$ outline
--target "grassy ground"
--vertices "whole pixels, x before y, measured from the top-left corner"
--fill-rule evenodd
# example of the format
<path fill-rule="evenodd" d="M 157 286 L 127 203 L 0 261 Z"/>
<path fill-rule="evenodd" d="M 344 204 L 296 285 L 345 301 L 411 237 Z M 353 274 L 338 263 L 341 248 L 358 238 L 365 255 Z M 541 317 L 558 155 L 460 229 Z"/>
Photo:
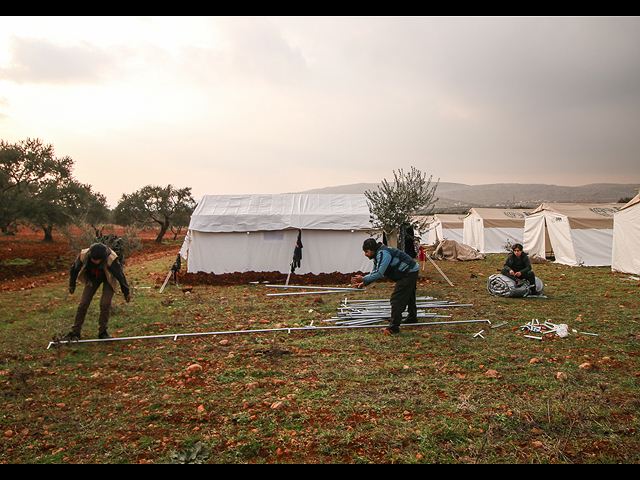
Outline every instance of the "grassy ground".
<path fill-rule="evenodd" d="M 572 268 L 552 263 L 536 264 L 533 269 L 544 282 L 546 298 L 512 299 L 493 297 L 486 292 L 486 279 L 500 267 L 505 256 L 491 254 L 485 261 L 437 263 L 455 286 L 451 287 L 428 261 L 421 273 L 418 294 L 468 305 L 438 311 L 454 320 L 488 319 L 491 323 L 404 327 L 398 336 L 384 337 L 381 329 L 336 330 L 246 333 L 72 344 L 47 348 L 52 339 L 68 331 L 81 292 L 68 296 L 65 277 L 44 287 L 0 294 L 0 462 L 5 463 L 415 463 L 636 463 L 640 460 L 639 413 L 640 361 L 639 282 L 605 268 Z M 289 327 L 321 325 L 335 313 L 343 294 L 266 297 L 274 291 L 260 284 L 229 287 L 197 286 L 188 294 L 169 284 L 161 295 L 155 278 L 166 275 L 170 264 L 164 259 L 127 268 L 128 281 L 135 286 L 133 302 L 126 304 L 120 294 L 114 299 L 110 330 L 117 337 Z M 521 326 L 533 319 L 567 324 L 572 335 L 564 339 L 552 334 L 541 340 L 526 338 Z M 388 298 L 393 284 L 380 283 L 348 298 Z M 93 303 L 82 335 L 86 340 L 97 336 L 97 301 Z"/>

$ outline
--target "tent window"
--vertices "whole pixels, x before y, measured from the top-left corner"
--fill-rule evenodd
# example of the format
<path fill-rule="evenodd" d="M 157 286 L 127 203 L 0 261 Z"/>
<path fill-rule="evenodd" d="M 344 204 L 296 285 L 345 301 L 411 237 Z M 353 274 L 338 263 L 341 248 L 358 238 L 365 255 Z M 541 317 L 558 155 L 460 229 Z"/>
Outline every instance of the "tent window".
<path fill-rule="evenodd" d="M 282 231 L 267 231 L 263 232 L 263 241 L 268 242 L 279 242 L 284 241 L 284 232 Z"/>

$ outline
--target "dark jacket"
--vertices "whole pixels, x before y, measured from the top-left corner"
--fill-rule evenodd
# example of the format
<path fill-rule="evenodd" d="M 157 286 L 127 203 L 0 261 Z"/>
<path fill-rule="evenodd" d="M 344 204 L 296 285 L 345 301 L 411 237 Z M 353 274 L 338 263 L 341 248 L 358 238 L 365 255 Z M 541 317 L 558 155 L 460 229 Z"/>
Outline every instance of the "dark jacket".
<path fill-rule="evenodd" d="M 75 290 L 76 280 L 85 285 L 94 281 L 99 282 L 107 281 L 116 292 L 119 283 L 122 292 L 125 296 L 129 295 L 130 291 L 122 266 L 119 261 L 117 255 L 107 247 L 107 255 L 103 261 L 98 265 L 94 265 L 89 258 L 89 247 L 82 250 L 73 263 L 70 270 L 69 287 Z"/>
<path fill-rule="evenodd" d="M 508 275 L 510 270 L 512 270 L 515 272 L 522 272 L 523 277 L 533 270 L 528 256 L 525 252 L 522 252 L 519 259 L 513 252 L 509 254 L 502 269 L 501 274 Z"/>
<path fill-rule="evenodd" d="M 374 267 L 369 275 L 364 276 L 364 284 L 368 285 L 384 276 L 391 280 L 396 281 L 404 277 L 410 272 L 419 271 L 419 264 L 407 254 L 397 249 L 379 244 L 374 260 Z"/>

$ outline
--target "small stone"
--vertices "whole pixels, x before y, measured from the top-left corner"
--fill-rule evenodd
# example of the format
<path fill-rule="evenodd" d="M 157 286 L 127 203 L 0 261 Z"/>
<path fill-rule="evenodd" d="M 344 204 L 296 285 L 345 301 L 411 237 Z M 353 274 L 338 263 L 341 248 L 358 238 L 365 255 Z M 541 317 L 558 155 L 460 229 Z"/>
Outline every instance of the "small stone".
<path fill-rule="evenodd" d="M 186 371 L 191 374 L 202 371 L 203 369 L 203 367 L 201 365 L 197 364 L 193 364 L 188 367 L 187 367 Z"/>

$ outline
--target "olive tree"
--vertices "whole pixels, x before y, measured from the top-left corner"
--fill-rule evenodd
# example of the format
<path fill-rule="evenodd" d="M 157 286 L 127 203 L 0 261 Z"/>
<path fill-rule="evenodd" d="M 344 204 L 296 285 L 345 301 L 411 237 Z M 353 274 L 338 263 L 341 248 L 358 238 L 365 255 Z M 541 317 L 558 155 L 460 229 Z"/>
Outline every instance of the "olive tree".
<path fill-rule="evenodd" d="M 170 185 L 163 187 L 152 185 L 148 185 L 130 194 L 123 194 L 118 204 L 114 210 L 115 221 L 121 225 L 127 225 L 136 224 L 142 226 L 156 223 L 160 228 L 155 242 L 160 243 L 168 229 L 176 222 L 182 222 L 185 216 L 190 216 L 196 205 L 191 193 L 191 187 L 178 189 Z"/>
<path fill-rule="evenodd" d="M 432 214 L 436 200 L 435 193 L 438 184 L 431 185 L 432 175 L 427 179 L 425 174 L 411 166 L 411 171 L 406 173 L 401 169 L 393 171 L 394 179 L 390 182 L 384 179 L 378 187 L 377 191 L 368 190 L 364 192 L 371 215 L 371 222 L 374 229 L 381 230 L 387 234 L 394 232 L 404 233 L 404 226 L 423 227 L 413 218 L 417 215 L 427 215 Z M 404 242 L 399 242 L 399 248 L 404 249 Z"/>
<path fill-rule="evenodd" d="M 0 226 L 5 233 L 15 232 L 17 221 L 25 221 L 44 230 L 44 241 L 53 241 L 52 233 L 53 227 L 88 221 L 98 221 L 108 215 L 108 210 L 104 196 L 93 192 L 90 186 L 79 183 L 72 175 L 73 161 L 69 156 L 56 157 L 52 144 L 45 144 L 39 139 L 28 139 L 13 144 L 0 140 Z"/>

